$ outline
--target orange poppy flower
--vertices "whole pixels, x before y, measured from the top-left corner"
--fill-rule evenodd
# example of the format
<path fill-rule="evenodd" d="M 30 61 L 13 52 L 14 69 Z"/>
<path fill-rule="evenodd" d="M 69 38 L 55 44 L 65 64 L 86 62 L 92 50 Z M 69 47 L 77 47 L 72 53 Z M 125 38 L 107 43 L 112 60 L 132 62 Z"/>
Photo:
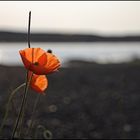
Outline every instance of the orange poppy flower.
<path fill-rule="evenodd" d="M 47 89 L 48 85 L 48 80 L 45 75 L 39 75 L 33 74 L 33 76 L 31 71 L 29 71 L 28 74 L 28 79 L 32 76 L 30 83 L 30 87 L 35 91 L 39 93 L 44 94 L 44 91 Z"/>
<path fill-rule="evenodd" d="M 38 75 L 44 75 L 57 71 L 60 66 L 60 62 L 56 56 L 48 52 L 45 52 L 43 49 L 39 48 L 27 48 L 23 50 L 20 50 L 19 52 L 20 54 L 25 67 L 27 69 Z"/>

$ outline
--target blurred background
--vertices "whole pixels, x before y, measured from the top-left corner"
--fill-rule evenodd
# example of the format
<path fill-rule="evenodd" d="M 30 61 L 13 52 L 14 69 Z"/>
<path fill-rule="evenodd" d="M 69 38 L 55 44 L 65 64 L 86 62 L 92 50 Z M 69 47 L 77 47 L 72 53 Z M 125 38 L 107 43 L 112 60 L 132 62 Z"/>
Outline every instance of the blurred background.
<path fill-rule="evenodd" d="M 49 86 L 46 92 L 46 96 L 40 102 L 35 116 L 38 123 L 34 127 L 34 129 L 38 125 L 42 125 L 48 129 L 52 134 L 52 138 L 128 138 L 140 138 L 140 112 L 139 108 L 140 104 L 140 60 L 139 62 L 140 54 L 140 1 L 52 1 L 1 1 L 0 4 L 0 87 L 0 101 L 1 107 L 0 120 L 2 120 L 7 100 L 10 93 L 14 88 L 24 82 L 26 70 L 23 66 L 21 59 L 18 52 L 22 49 L 28 47 L 27 40 L 28 18 L 29 11 L 32 11 L 31 20 L 31 47 L 40 47 L 46 50 L 51 49 L 56 56 L 60 59 L 62 65 L 59 72 L 48 76 L 49 82 Z M 14 117 L 6 121 L 5 130 L 2 136 L 7 137 L 11 135 L 11 131 Z M 30 107 L 37 95 L 37 94 L 31 92 L 31 101 L 29 105 Z M 41 131 L 37 138 L 44 138 L 44 137 Z M 30 113 L 27 113 L 26 120 L 27 122 L 29 119 Z M 15 99 L 15 104 L 21 103 Z M 28 112 L 31 112 L 28 107 Z M 21 96 L 20 94 L 16 96 Z"/>

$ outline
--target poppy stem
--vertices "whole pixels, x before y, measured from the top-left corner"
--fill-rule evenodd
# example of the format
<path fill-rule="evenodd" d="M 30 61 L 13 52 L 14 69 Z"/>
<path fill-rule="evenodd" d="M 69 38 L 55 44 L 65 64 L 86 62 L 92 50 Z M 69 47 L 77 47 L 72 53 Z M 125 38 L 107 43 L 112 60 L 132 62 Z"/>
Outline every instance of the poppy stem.
<path fill-rule="evenodd" d="M 28 72 L 27 70 L 26 78 L 26 82 L 25 91 L 23 96 L 21 105 L 20 109 L 17 120 L 16 121 L 15 126 L 13 130 L 12 136 L 12 140 L 15 136 L 15 134 L 19 124 L 23 111 L 25 102 L 27 97 L 28 90 L 30 83 L 30 82 L 32 78 L 33 72 L 29 80 L 28 82 Z"/>
<path fill-rule="evenodd" d="M 8 116 L 9 109 L 10 105 L 10 103 L 12 100 L 16 92 L 21 88 L 25 86 L 25 83 L 24 83 L 19 86 L 14 90 L 12 92 L 8 100 L 8 102 L 6 106 L 6 110 L 2 123 L 0 127 L 0 135 L 1 133 L 3 128 L 6 120 Z"/>
<path fill-rule="evenodd" d="M 28 27 L 28 48 L 30 48 L 30 33 L 31 19 L 31 10 L 29 13 Z M 20 126 L 19 135 L 19 137 L 22 130 L 22 124 L 24 116 L 24 112 L 26 104 L 27 97 L 26 97 L 23 109 L 21 116 Z M 32 53 L 32 62 L 33 60 L 33 51 Z M 27 72 L 28 74 L 28 71 Z"/>
<path fill-rule="evenodd" d="M 18 115 L 17 121 L 16 122 L 15 127 L 12 134 L 12 138 L 14 138 L 15 134 L 19 124 L 20 120 L 20 118 L 24 115 L 22 115 L 24 110 L 24 106 L 26 101 L 27 95 L 27 93 L 29 86 L 32 76 L 30 78 L 28 83 L 28 71 L 27 69 L 26 76 L 26 82 L 25 91 L 23 96 L 21 105 L 19 114 Z M 28 36 L 27 34 L 28 38 L 28 46 L 30 49 L 30 32 L 31 18 L 31 10 L 29 13 L 28 29 Z"/>
<path fill-rule="evenodd" d="M 31 19 L 31 12 L 30 10 L 29 15 L 28 28 L 28 46 L 30 49 L 30 31 Z"/>
<path fill-rule="evenodd" d="M 25 100 L 22 113 L 21 112 L 21 117 L 19 123 L 19 135 L 18 133 L 19 137 L 20 138 L 23 126 L 22 128 L 22 125 L 25 112 L 25 110 L 27 102 L 28 94 L 27 94 L 25 98 Z M 29 83 L 28 87 L 28 89 L 33 76 L 33 72 L 29 80 L 29 81 L 28 85 Z"/>

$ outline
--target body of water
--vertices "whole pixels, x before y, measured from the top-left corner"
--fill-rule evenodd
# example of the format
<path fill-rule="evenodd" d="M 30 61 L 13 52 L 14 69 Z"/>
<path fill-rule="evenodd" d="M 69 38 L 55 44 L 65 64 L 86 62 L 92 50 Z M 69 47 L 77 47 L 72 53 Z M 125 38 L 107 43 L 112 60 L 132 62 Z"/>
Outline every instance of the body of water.
<path fill-rule="evenodd" d="M 47 51 L 48 49 L 52 49 L 54 54 L 59 57 L 59 58 L 62 63 L 63 66 L 67 61 L 72 60 L 79 59 L 77 60 L 94 61 L 100 63 L 115 63 L 126 62 L 130 61 L 135 58 L 140 58 L 140 43 L 135 43 L 130 42 L 132 43 L 31 43 L 31 47 L 40 47 L 46 50 Z M 23 49 L 27 47 L 27 43 L 0 43 L 0 64 L 7 65 L 22 65 L 22 62 L 19 54 L 19 50 Z"/>

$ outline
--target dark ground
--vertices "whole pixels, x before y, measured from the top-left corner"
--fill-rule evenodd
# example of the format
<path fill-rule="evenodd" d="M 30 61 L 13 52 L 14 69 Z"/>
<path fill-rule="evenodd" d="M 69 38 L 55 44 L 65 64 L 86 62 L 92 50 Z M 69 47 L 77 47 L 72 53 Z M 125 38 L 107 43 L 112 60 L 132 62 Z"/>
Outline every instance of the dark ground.
<path fill-rule="evenodd" d="M 41 99 L 37 109 L 37 112 L 35 116 L 38 125 L 42 125 L 51 131 L 53 138 L 100 138 L 140 138 L 140 63 L 116 64 L 112 64 L 102 65 L 91 63 L 87 63 L 71 62 L 68 68 L 63 68 L 57 73 L 48 76 L 49 82 L 49 86 L 46 92 L 46 96 L 41 96 Z M 22 67 L 12 67 L 0 66 L 0 94 L 1 92 L 0 101 L 0 120 L 2 119 L 4 114 L 5 106 L 8 96 L 13 89 L 25 81 L 25 69 Z M 12 109 L 7 121 L 5 128 L 3 132 L 3 137 L 8 137 L 11 135 L 11 131 L 14 120 L 14 110 Z M 28 119 L 31 113 L 32 107 L 32 102 L 35 98 L 38 95 L 30 90 L 29 92 L 30 96 L 28 104 L 28 110 L 26 110 L 26 119 Z M 15 100 L 16 108 L 18 108 L 20 104 L 20 97 L 24 90 L 20 90 Z M 41 130 L 38 130 L 38 138 L 44 138 Z"/>

